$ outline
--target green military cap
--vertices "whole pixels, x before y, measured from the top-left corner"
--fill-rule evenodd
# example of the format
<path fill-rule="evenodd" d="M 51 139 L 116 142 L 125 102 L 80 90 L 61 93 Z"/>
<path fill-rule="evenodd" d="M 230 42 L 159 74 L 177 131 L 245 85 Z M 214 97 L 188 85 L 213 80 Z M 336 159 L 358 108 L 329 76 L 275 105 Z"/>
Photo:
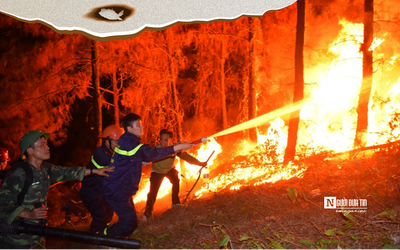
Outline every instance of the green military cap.
<path fill-rule="evenodd" d="M 21 155 L 21 159 L 22 158 L 25 152 L 32 143 L 37 139 L 43 136 L 44 136 L 46 140 L 48 140 L 50 136 L 50 133 L 37 130 L 33 130 L 28 132 L 21 138 L 20 143 Z"/>

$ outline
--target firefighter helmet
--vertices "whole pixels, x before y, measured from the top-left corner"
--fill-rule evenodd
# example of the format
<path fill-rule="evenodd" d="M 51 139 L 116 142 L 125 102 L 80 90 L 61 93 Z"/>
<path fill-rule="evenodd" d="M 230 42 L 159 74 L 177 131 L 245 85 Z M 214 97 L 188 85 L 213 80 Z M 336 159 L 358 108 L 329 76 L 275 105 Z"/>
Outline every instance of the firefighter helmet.
<path fill-rule="evenodd" d="M 2 147 L 0 147 L 0 164 L 1 162 L 10 161 L 8 153 L 8 150 Z"/>
<path fill-rule="evenodd" d="M 44 132 L 37 130 L 33 130 L 28 132 L 21 138 L 20 142 L 21 156 L 22 159 L 25 152 L 32 143 L 39 138 L 43 136 L 44 136 L 46 140 L 48 140 L 50 136 L 50 133 Z"/>
<path fill-rule="evenodd" d="M 123 133 L 124 133 L 123 129 L 118 126 L 113 124 L 114 125 L 110 125 L 105 128 L 102 133 L 99 137 L 101 138 L 108 139 L 118 140 Z"/>

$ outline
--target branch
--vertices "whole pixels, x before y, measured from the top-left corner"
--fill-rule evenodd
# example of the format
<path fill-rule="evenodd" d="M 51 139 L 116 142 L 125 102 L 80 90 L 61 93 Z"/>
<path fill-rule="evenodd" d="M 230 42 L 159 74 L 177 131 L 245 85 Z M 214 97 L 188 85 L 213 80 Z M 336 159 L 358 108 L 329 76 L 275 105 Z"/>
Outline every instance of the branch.
<path fill-rule="evenodd" d="M 162 71 L 154 68 L 148 67 L 141 64 L 135 62 L 131 60 L 128 60 L 128 62 L 129 62 L 137 66 L 138 66 L 148 69 L 156 71 L 160 71 L 158 72 Z"/>
<path fill-rule="evenodd" d="M 70 91 L 77 88 L 87 87 L 89 86 L 77 86 L 75 85 L 74 87 L 70 88 L 63 88 L 47 93 L 44 94 L 40 96 L 36 97 L 28 98 L 29 99 L 24 99 L 18 102 L 17 105 L 18 105 L 26 101 L 35 100 L 40 99 L 46 96 L 58 93 L 59 92 L 65 91 L 66 90 Z"/>
<path fill-rule="evenodd" d="M 110 106 L 114 106 L 115 105 L 106 101 L 101 102 L 104 103 Z"/>
<path fill-rule="evenodd" d="M 374 20 L 374 23 L 382 22 L 386 23 L 397 24 L 395 25 L 400 26 L 398 22 L 391 21 L 387 20 Z"/>

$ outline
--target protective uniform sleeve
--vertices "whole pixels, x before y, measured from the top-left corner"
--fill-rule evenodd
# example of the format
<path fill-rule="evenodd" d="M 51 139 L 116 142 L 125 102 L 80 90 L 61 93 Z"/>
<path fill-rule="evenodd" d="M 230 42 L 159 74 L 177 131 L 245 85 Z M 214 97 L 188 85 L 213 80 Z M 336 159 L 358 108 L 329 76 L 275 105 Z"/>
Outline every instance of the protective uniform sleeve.
<path fill-rule="evenodd" d="M 22 191 L 24 185 L 25 177 L 25 171 L 21 168 L 15 170 L 12 174 L 2 181 L 3 182 L 1 186 L 0 193 L 0 222 L 5 222 L 10 225 L 18 216 L 24 209 L 28 210 L 32 210 L 34 206 L 28 206 L 24 207 L 16 205 L 17 201 L 18 194 Z"/>
<path fill-rule="evenodd" d="M 104 148 L 100 147 L 94 152 L 93 157 L 96 163 L 101 166 L 104 167 L 108 166 L 109 163 L 111 158 L 111 155 L 107 155 L 107 153 Z"/>
<path fill-rule="evenodd" d="M 200 166 L 203 164 L 194 157 L 185 152 L 180 152 L 182 153 L 177 154 L 178 157 L 182 159 L 191 164 Z"/>
<path fill-rule="evenodd" d="M 55 165 L 51 166 L 50 178 L 50 182 L 53 183 L 61 181 L 77 180 L 82 181 L 85 175 L 85 173 L 86 167 L 63 167 Z"/>
<path fill-rule="evenodd" d="M 140 148 L 141 156 L 143 161 L 148 162 L 154 161 L 165 157 L 175 153 L 173 146 L 161 148 L 152 147 L 152 146 L 145 144 Z"/>

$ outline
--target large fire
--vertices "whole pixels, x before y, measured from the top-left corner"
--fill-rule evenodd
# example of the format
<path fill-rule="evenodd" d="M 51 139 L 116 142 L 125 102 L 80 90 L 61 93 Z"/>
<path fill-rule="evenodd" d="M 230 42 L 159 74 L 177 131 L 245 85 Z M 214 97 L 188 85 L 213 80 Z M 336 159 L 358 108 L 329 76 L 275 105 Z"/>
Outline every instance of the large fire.
<path fill-rule="evenodd" d="M 351 23 L 342 19 L 339 24 L 343 27 L 337 38 L 329 46 L 331 61 L 317 65 L 314 69 L 306 70 L 305 75 L 307 85 L 305 89 L 306 102 L 300 112 L 300 123 L 298 135 L 297 152 L 306 154 L 310 152 L 299 152 L 304 149 L 321 150 L 329 150 L 335 152 L 341 152 L 353 149 L 357 117 L 356 111 L 362 78 L 362 54 L 359 49 L 363 41 L 363 24 Z M 215 151 L 207 166 L 211 172 L 208 186 L 199 181 L 197 190 L 191 198 L 199 198 L 211 192 L 218 192 L 222 190 L 237 190 L 244 186 L 275 182 L 281 180 L 296 177 L 301 178 L 306 168 L 297 166 L 292 163 L 283 168 L 282 164 L 287 141 L 287 127 L 282 119 L 278 118 L 270 122 L 268 130 L 263 133 L 258 129 L 258 143 L 254 144 L 244 139 L 239 146 L 234 148 L 223 148 L 213 139 L 209 140 L 198 149 L 193 155 L 203 162 Z M 400 77 L 393 81 L 380 82 L 381 78 L 375 67 L 392 67 L 397 61 L 397 56 L 392 56 L 390 61 L 378 66 L 374 64 L 374 78 L 369 110 L 368 145 L 374 145 L 396 140 L 400 137 L 399 127 L 391 122 L 400 104 L 399 96 L 400 92 Z M 199 167 L 185 163 L 181 166 L 177 159 L 176 166 L 186 181 L 193 185 L 199 175 Z M 223 167 L 226 160 L 218 158 L 225 149 L 235 156 L 255 155 L 259 157 L 237 157 L 229 160 L 235 164 L 228 169 L 218 169 Z M 158 199 L 170 194 L 171 184 L 165 178 L 158 195 Z M 146 200 L 146 196 L 149 190 L 149 182 L 144 189 L 134 197 L 136 203 Z M 374 56 L 378 56 L 376 50 L 384 42 L 385 38 L 375 38 L 373 44 L 369 49 L 374 51 Z"/>

